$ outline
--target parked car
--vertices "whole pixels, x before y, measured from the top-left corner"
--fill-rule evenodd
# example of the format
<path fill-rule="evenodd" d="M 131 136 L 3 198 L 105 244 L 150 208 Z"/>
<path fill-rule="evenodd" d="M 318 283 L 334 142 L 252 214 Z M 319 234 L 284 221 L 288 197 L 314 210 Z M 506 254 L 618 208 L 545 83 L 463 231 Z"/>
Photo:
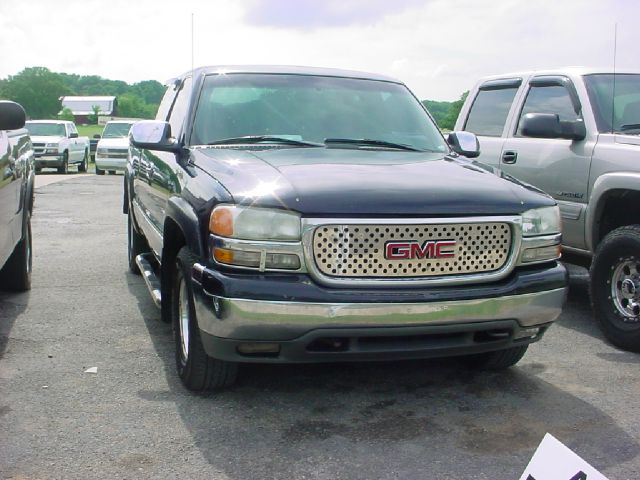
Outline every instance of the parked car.
<path fill-rule="evenodd" d="M 97 144 L 95 160 L 96 168 L 96 174 L 102 175 L 107 171 L 114 174 L 118 171 L 124 171 L 129 150 L 129 131 L 133 123 L 130 121 L 109 121 L 105 126 L 101 137 Z"/>
<path fill-rule="evenodd" d="M 138 122 L 131 128 L 131 153 L 125 174 L 124 213 L 128 214 L 128 249 L 130 270 L 141 272 L 165 320 L 174 324 L 177 372 L 189 390 L 219 389 L 234 382 L 239 362 L 311 362 L 366 361 L 462 355 L 478 367 L 505 368 L 518 362 L 531 342 L 539 340 L 560 312 L 565 298 L 566 271 L 559 263 L 560 224 L 557 203 L 534 188 L 506 178 L 468 158 L 478 155 L 477 139 L 471 134 L 451 133 L 449 146 L 422 105 L 400 80 L 365 73 L 328 69 L 264 67 L 205 67 L 179 77 L 167 88 L 155 121 Z"/>
<path fill-rule="evenodd" d="M 640 350 L 640 174 L 640 73 L 581 68 L 566 68 L 493 76 L 480 80 L 469 94 L 457 120 L 456 129 L 467 130 L 478 135 L 482 148 L 480 160 L 544 190 L 554 197 L 559 204 L 563 223 L 563 249 L 577 263 L 590 267 L 590 293 L 596 319 L 604 334 L 615 346 L 634 351 Z"/>
<path fill-rule="evenodd" d="M 90 146 L 88 137 L 80 137 L 74 123 L 69 121 L 45 120 L 26 121 L 26 127 L 30 134 L 35 152 L 35 163 L 36 171 L 40 171 L 42 168 L 51 167 L 57 168 L 58 173 L 68 173 L 69 164 L 76 164 L 79 172 L 86 172 L 88 167 Z"/>
<path fill-rule="evenodd" d="M 90 144 L 90 149 L 89 151 L 91 160 L 95 162 L 95 155 L 97 147 L 97 145 L 102 135 L 98 134 L 94 134 L 89 140 Z"/>
<path fill-rule="evenodd" d="M 21 291 L 31 289 L 32 253 L 31 228 L 30 220 L 33 209 L 34 181 L 34 155 L 32 145 L 27 131 L 24 127 L 26 115 L 24 109 L 17 103 L 6 101 L 0 101 L 0 259 L 0 288 Z"/>

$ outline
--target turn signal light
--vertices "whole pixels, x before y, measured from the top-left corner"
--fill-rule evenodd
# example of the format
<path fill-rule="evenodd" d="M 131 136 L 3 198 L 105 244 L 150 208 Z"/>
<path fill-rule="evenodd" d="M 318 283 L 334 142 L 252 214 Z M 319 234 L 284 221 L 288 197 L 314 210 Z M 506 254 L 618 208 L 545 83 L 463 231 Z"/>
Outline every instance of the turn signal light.
<path fill-rule="evenodd" d="M 220 236 L 229 237 L 233 236 L 234 227 L 233 229 L 234 220 L 232 211 L 227 208 L 215 208 L 210 216 L 209 229 L 212 233 Z"/>

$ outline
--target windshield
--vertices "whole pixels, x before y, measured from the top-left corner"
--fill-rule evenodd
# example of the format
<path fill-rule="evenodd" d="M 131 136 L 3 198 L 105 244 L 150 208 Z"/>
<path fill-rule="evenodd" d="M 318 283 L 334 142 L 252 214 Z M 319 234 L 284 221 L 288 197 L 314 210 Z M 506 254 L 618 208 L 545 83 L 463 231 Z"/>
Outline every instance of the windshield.
<path fill-rule="evenodd" d="M 194 122 L 190 144 L 205 145 L 222 140 L 246 136 L 264 136 L 285 138 L 293 141 L 322 143 L 327 139 L 366 139 L 409 146 L 414 149 L 447 152 L 448 148 L 438 130 L 420 104 L 405 86 L 391 82 L 322 76 L 271 74 L 228 74 L 208 76 L 205 80 Z M 367 148 L 390 148 L 382 145 L 369 144 Z M 354 144 L 342 143 L 343 148 L 355 148 Z"/>
<path fill-rule="evenodd" d="M 25 126 L 29 132 L 30 136 L 65 136 L 65 129 L 64 124 L 56 123 L 36 123 L 26 122 Z"/>
<path fill-rule="evenodd" d="M 118 138 L 127 137 L 130 129 L 133 123 L 107 123 L 102 134 L 102 138 Z"/>
<path fill-rule="evenodd" d="M 616 74 L 614 79 L 614 74 L 597 74 L 584 76 L 589 97 L 592 104 L 599 132 L 620 132 L 636 134 L 640 133 L 640 74 Z"/>

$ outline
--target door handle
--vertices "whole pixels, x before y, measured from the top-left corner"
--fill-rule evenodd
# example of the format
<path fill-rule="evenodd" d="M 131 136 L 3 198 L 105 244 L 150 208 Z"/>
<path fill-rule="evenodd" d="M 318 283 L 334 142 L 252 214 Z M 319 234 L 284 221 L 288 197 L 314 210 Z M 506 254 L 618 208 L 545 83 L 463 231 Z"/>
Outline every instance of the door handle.
<path fill-rule="evenodd" d="M 503 163 L 508 164 L 512 164 L 516 163 L 517 159 L 517 152 L 513 151 L 505 151 L 502 156 L 502 159 Z"/>

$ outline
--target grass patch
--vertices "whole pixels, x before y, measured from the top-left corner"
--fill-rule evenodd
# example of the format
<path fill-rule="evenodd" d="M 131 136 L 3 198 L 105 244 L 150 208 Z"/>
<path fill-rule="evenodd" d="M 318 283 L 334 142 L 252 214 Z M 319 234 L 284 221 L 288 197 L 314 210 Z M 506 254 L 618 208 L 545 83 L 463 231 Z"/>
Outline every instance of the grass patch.
<path fill-rule="evenodd" d="M 104 126 L 100 125 L 76 125 L 80 136 L 86 136 L 92 139 L 95 134 L 100 134 L 101 136 Z"/>

